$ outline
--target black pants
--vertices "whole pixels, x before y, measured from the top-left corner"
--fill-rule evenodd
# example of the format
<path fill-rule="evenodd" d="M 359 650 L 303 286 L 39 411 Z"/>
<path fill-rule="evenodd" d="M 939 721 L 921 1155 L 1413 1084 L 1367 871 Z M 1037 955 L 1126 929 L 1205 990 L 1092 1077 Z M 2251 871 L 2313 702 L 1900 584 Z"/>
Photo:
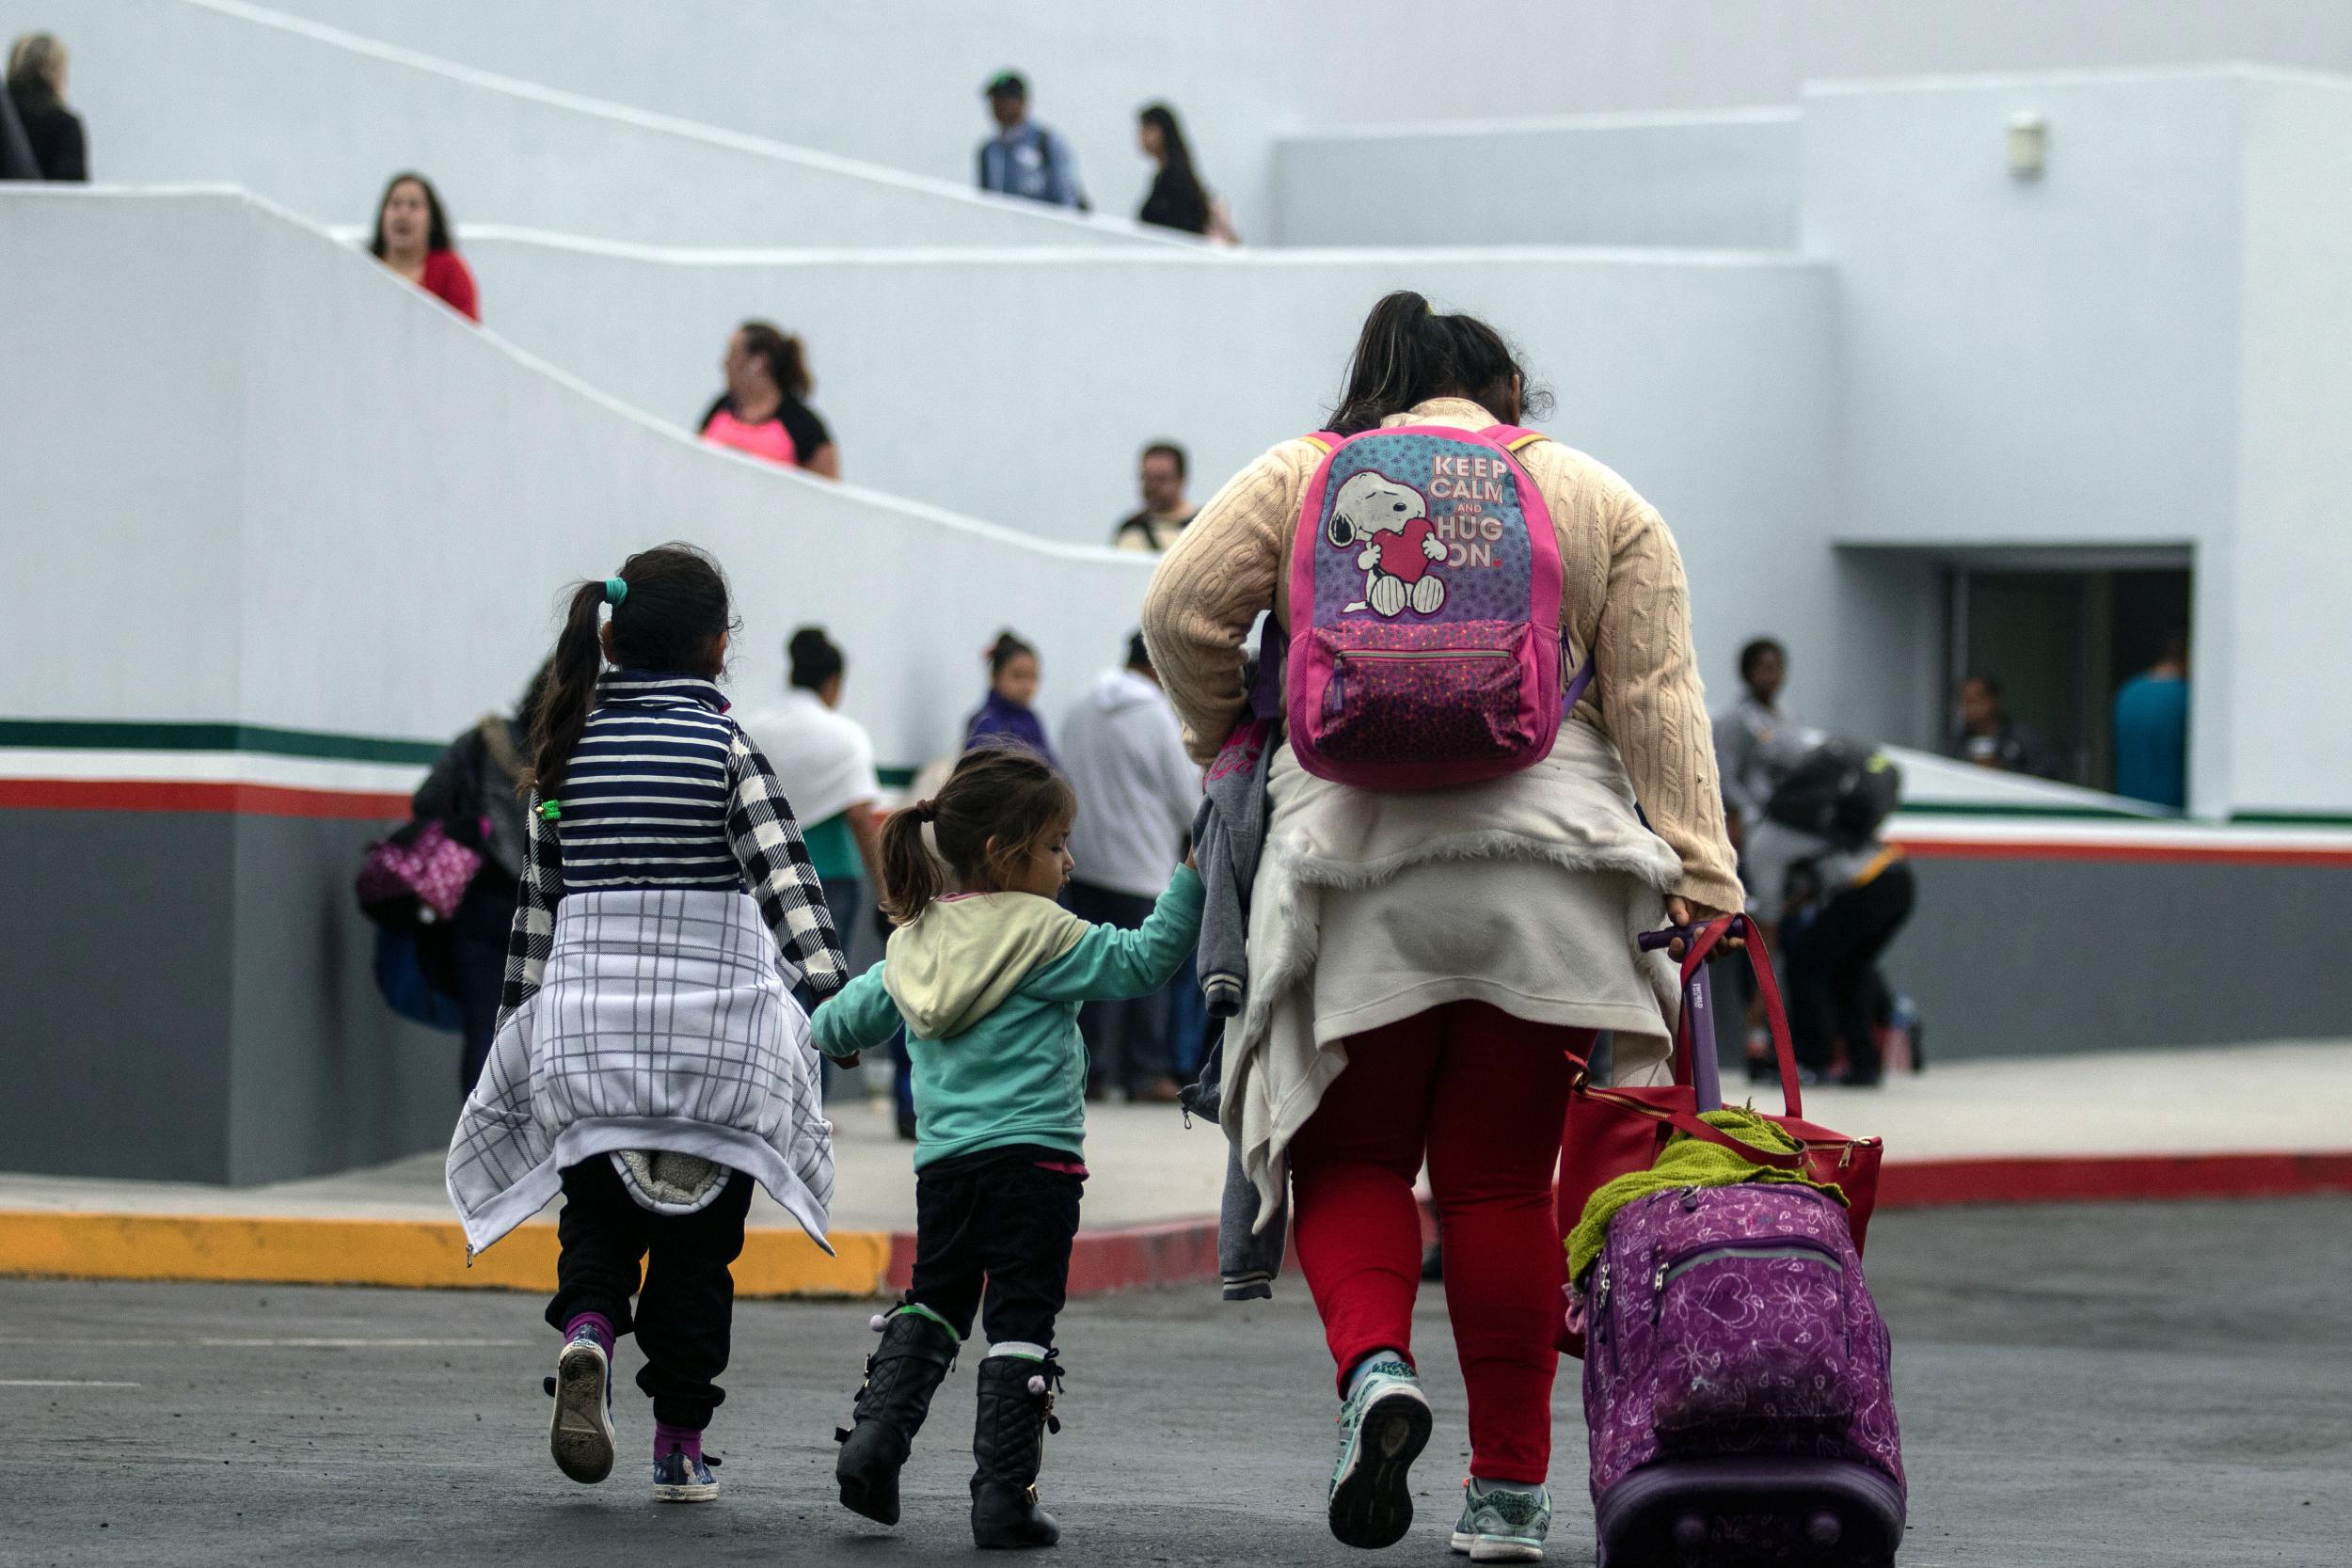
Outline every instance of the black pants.
<path fill-rule="evenodd" d="M 1056 1320 L 1065 1302 L 1072 1246 L 1078 1221 L 1084 1178 L 1068 1171 L 1047 1169 L 1040 1162 L 1075 1165 L 1075 1157 L 1038 1147 L 1021 1146 L 937 1164 L 917 1173 L 917 1251 L 905 1301 L 932 1310 L 966 1338 L 978 1309 L 990 1342 L 1025 1341 L 1051 1348 Z"/>
<path fill-rule="evenodd" d="M 1138 1090 L 1174 1072 L 1167 1036 L 1168 1006 L 1165 992 L 1122 1001 L 1087 1001 L 1080 1009 L 1079 1025 L 1088 1051 L 1089 1085 Z M 1139 928 L 1156 907 L 1154 898 L 1124 894 L 1080 880 L 1072 880 L 1063 900 L 1071 911 L 1086 921 L 1129 930 Z"/>
<path fill-rule="evenodd" d="M 1880 992 L 1875 969 L 1877 959 L 1912 913 L 1916 883 L 1910 866 L 1897 862 L 1865 885 L 1839 894 L 1804 924 L 1786 930 L 1781 958 L 1787 986 L 1794 1049 L 1801 1064 L 1819 1071 L 1830 1065 L 1836 1041 L 1844 1041 L 1850 1074 L 1857 1082 L 1876 1082 L 1882 1068 L 1875 1032 L 1875 1002 Z"/>
<path fill-rule="evenodd" d="M 462 1022 L 461 1093 L 471 1093 L 492 1045 L 507 964 L 507 946 L 518 899 L 514 885 L 486 868 L 468 889 L 449 926 L 450 952 Z"/>
<path fill-rule="evenodd" d="M 714 1381 L 729 1359 L 733 1282 L 729 1267 L 742 1248 L 753 1179 L 736 1171 L 716 1200 L 689 1215 L 658 1215 L 634 1202 L 606 1155 L 597 1155 L 562 1172 L 565 1201 L 559 1219 L 559 1287 L 547 1310 L 547 1321 L 560 1331 L 579 1313 L 598 1312 L 611 1321 L 616 1335 L 635 1332 L 645 1361 L 636 1379 L 660 1422 L 699 1431 L 725 1396 Z M 640 1263 L 645 1264 L 641 1292 Z"/>

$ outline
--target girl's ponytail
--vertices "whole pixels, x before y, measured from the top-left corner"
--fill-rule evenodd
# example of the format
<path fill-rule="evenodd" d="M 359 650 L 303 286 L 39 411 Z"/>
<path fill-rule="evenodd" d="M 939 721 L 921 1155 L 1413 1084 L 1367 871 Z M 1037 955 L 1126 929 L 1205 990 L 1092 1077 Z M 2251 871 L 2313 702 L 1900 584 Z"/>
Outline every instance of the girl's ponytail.
<path fill-rule="evenodd" d="M 1348 369 L 1346 385 L 1327 426 L 1343 436 L 1376 428 L 1384 420 L 1435 397 L 1453 396 L 1477 401 L 1497 418 L 1512 423 L 1549 411 L 1549 398 L 1527 378 L 1506 341 L 1493 328 L 1471 315 L 1437 315 L 1422 294 L 1399 290 L 1378 300 L 1364 323 Z"/>
<path fill-rule="evenodd" d="M 572 591 L 567 615 L 548 667 L 543 697 L 534 713 L 531 736 L 532 765 L 520 784 L 525 793 L 536 789 L 544 799 L 554 799 L 562 788 L 567 765 L 590 717 L 603 664 L 598 610 L 607 599 L 607 586 L 601 581 L 583 581 Z"/>
<path fill-rule="evenodd" d="M 885 914 L 898 926 L 912 925 L 943 892 L 942 867 L 924 842 L 923 827 L 934 818 L 937 808 L 929 800 L 899 809 L 888 817 L 882 832 L 882 889 L 878 899 Z"/>

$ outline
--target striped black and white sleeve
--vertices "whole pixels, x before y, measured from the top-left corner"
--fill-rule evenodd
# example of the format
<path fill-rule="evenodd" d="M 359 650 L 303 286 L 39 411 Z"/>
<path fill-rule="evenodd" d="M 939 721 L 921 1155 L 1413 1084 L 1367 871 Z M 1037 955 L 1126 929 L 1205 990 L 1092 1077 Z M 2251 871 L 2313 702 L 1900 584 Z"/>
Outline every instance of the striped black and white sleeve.
<path fill-rule="evenodd" d="M 848 969 L 817 873 L 782 788 L 758 750 L 739 731 L 730 752 L 728 833 L 734 853 L 787 963 L 799 973 L 817 1001 L 830 997 L 848 982 Z"/>
<path fill-rule="evenodd" d="M 518 893 L 516 911 L 510 932 L 506 971 L 498 1018 L 499 1026 L 538 990 L 552 946 L 553 911 L 563 893 L 562 857 L 557 831 L 543 820 L 540 798 L 535 789 L 528 799 L 526 865 Z"/>

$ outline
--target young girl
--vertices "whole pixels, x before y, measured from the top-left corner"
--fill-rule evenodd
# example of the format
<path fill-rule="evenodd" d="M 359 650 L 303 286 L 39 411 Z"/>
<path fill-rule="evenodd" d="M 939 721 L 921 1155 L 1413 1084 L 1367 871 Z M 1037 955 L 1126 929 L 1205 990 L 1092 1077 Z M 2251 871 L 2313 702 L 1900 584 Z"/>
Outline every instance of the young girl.
<path fill-rule="evenodd" d="M 1010 740 L 1027 748 L 1050 763 L 1056 762 L 1043 724 L 1032 707 L 1041 675 L 1037 650 L 1008 629 L 1001 633 L 986 653 L 991 687 L 982 705 L 967 719 L 966 750 L 985 744 Z"/>
<path fill-rule="evenodd" d="M 822 1119 L 805 1016 L 787 985 L 821 999 L 840 989 L 847 974 L 814 868 L 770 767 L 731 719 L 713 681 L 723 666 L 731 624 L 727 588 L 713 561 L 675 544 L 631 556 L 617 576 L 575 589 L 532 733 L 529 860 L 511 936 L 505 991 L 490 1061 L 463 1110 L 448 1160 L 448 1185 L 473 1252 L 486 1247 L 562 1191 L 558 1287 L 546 1320 L 562 1333 L 549 1445 L 559 1468 L 578 1482 L 600 1482 L 614 1464 L 609 1374 L 616 1338 L 634 1329 L 645 1359 L 636 1382 L 653 1401 L 655 1499 L 689 1503 L 717 1496 L 700 1438 L 723 1393 L 714 1381 L 728 1362 L 732 1280 L 755 1179 L 822 1244 L 834 1179 L 829 1125 Z"/>
<path fill-rule="evenodd" d="M 1145 924 L 1133 932 L 1084 923 L 1055 902 L 1073 868 L 1065 842 L 1076 810 L 1070 784 L 1033 752 L 995 746 L 965 753 L 935 799 L 895 813 L 883 831 L 884 907 L 897 924 L 884 958 L 816 1015 L 816 1041 L 829 1055 L 847 1058 L 906 1027 L 918 1122 L 916 1259 L 904 1302 L 884 1320 L 837 1464 L 844 1506 L 886 1524 L 898 1519 L 898 1476 L 934 1394 L 980 1308 L 990 1348 L 979 1367 L 971 1527 L 980 1547 L 1052 1545 L 1059 1531 L 1034 1494 L 1058 1371 L 1052 1332 L 1063 1301 L 1081 1195 L 1086 1059 L 1075 1021 L 1082 1002 L 1142 997 L 1167 986 L 1196 943 L 1203 886 L 1191 866 L 1180 868 Z M 938 861 L 923 845 L 925 826 L 936 835 Z"/>

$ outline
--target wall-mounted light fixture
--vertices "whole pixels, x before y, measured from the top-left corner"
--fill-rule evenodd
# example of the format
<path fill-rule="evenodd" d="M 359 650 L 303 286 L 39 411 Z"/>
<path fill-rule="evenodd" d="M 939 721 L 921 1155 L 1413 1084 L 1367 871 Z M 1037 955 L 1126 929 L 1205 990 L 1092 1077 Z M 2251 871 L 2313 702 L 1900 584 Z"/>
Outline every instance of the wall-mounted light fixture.
<path fill-rule="evenodd" d="M 2048 149 L 2048 124 L 2045 117 L 2038 111 L 2026 110 L 2014 114 L 2010 120 L 2007 139 L 2009 170 L 2014 178 L 2023 181 L 2038 180 L 2044 172 Z"/>

